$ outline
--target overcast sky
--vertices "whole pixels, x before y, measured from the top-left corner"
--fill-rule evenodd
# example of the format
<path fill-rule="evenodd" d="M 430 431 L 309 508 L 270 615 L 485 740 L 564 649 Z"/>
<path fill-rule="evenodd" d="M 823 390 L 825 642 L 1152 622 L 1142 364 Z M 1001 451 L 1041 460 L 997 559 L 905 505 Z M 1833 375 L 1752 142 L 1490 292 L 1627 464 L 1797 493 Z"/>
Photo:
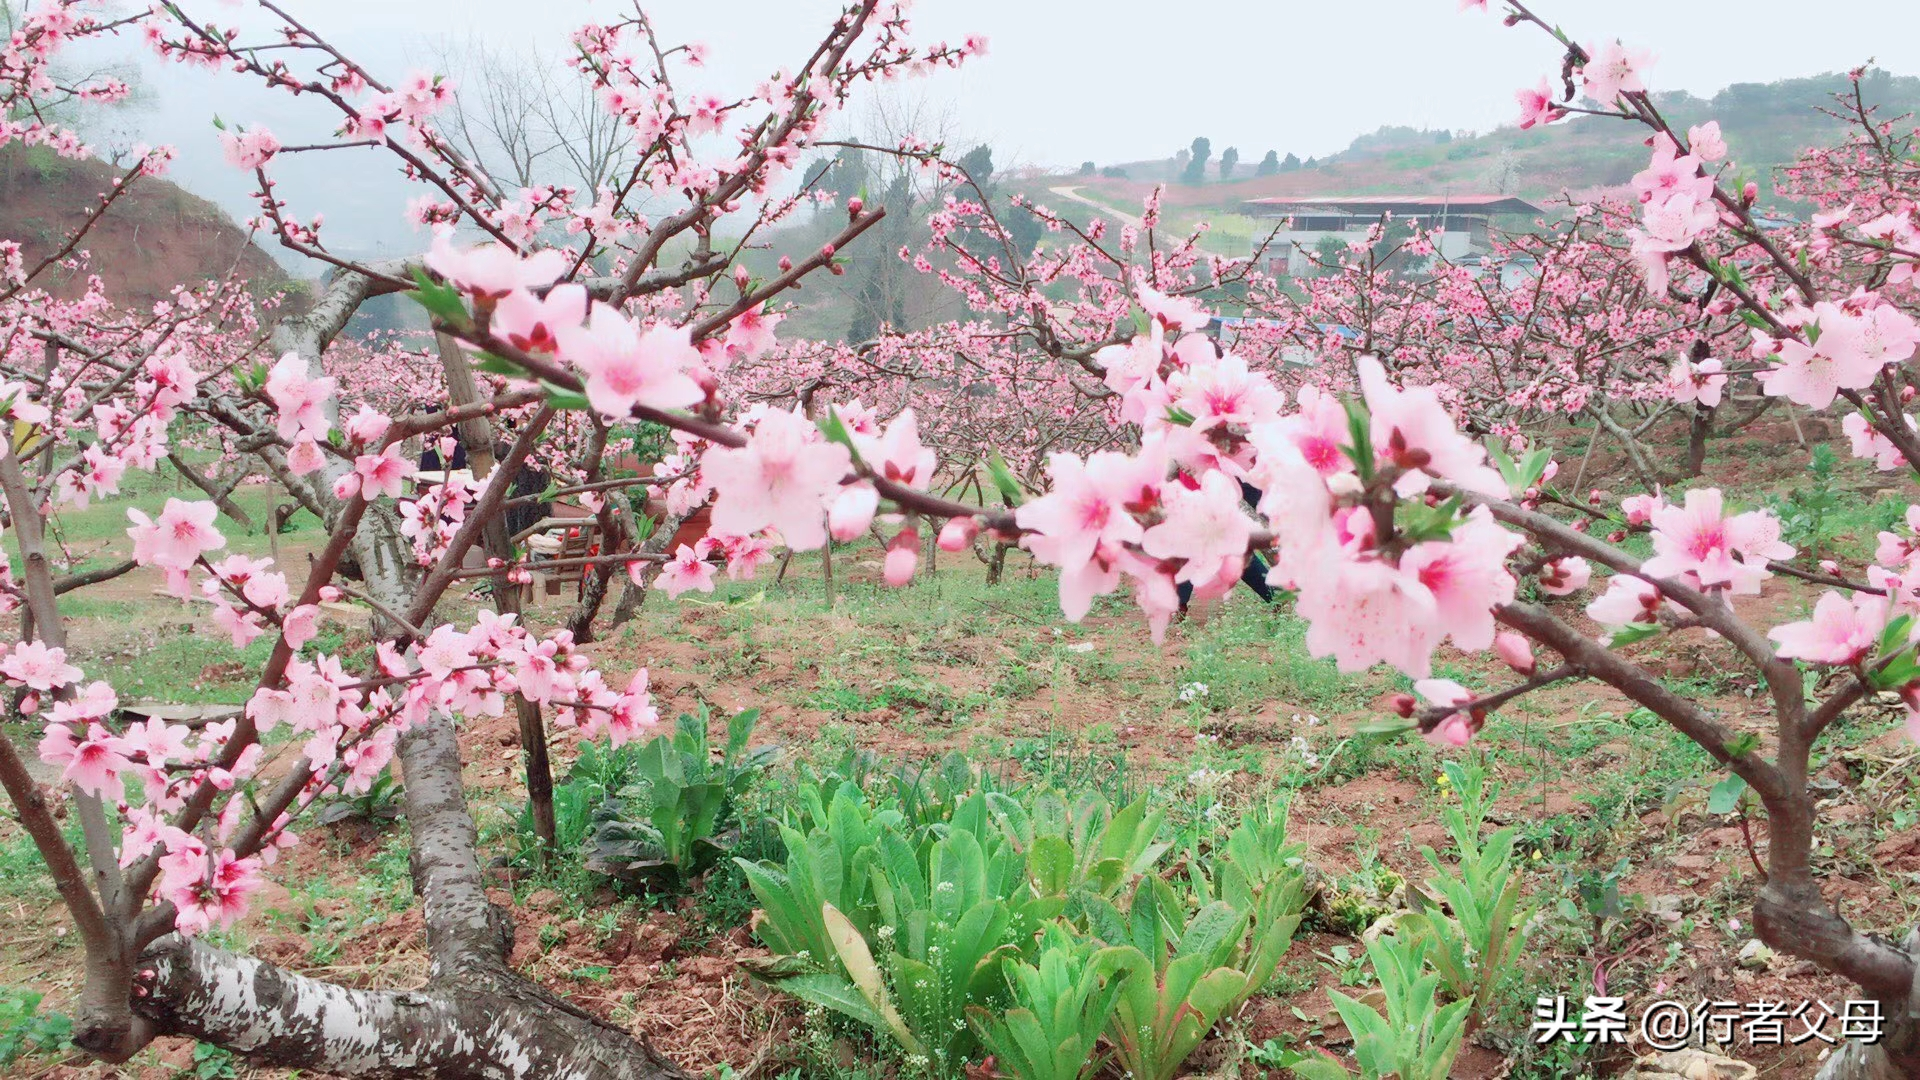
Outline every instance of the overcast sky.
<path fill-rule="evenodd" d="M 1511 121 L 1514 89 L 1558 70 L 1554 43 L 1536 29 L 1505 29 L 1496 14 L 1458 13 L 1452 0 L 917 0 L 915 38 L 924 42 L 984 33 L 991 43 L 987 58 L 918 82 L 914 94 L 949 113 L 967 139 L 991 142 L 1001 164 L 1075 165 L 1168 156 L 1199 134 L 1253 161 L 1270 148 L 1305 156 L 1329 153 L 1385 123 L 1480 131 Z M 1650 85 L 1708 95 L 1727 85 L 1840 70 L 1872 60 L 1898 74 L 1920 74 L 1920 0 L 1829 0 L 1816 6 L 1785 0 L 1536 0 L 1535 8 L 1589 43 L 1616 36 L 1657 54 Z M 431 66 L 433 40 L 472 34 L 503 46 L 563 51 L 571 27 L 627 8 L 614 0 L 282 0 L 290 12 L 378 71 Z M 285 139 L 312 110 L 284 94 L 269 95 L 231 77 L 144 64 L 154 105 L 130 122 L 150 141 L 174 143 L 183 151 L 176 179 L 241 214 L 248 181 L 218 161 L 210 119 L 265 122 Z M 778 66 L 797 64 L 841 5 L 833 0 L 646 0 L 667 40 L 697 40 L 709 46 L 708 76 L 714 89 L 745 90 Z M 189 0 L 188 5 L 227 23 L 248 20 L 243 8 Z M 330 185 L 328 204 L 344 194 Z"/>

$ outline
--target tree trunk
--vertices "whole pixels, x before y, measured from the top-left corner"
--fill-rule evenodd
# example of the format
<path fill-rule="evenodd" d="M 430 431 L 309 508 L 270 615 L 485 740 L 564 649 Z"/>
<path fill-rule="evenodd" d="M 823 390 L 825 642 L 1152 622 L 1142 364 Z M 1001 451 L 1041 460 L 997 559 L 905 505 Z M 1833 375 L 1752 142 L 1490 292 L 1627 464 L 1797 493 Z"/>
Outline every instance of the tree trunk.
<path fill-rule="evenodd" d="M 539 705 L 517 692 L 512 695 L 525 770 L 525 779 L 535 834 L 542 859 L 550 858 L 557 843 L 557 824 L 553 801 L 553 783 L 543 716 Z M 502 568 L 490 580 L 496 613 L 519 616 L 521 610 L 519 586 L 509 581 L 505 566 L 512 560 L 512 549 L 503 514 L 489 514 L 482 535 L 483 551 Z M 435 335 L 451 406 L 462 407 L 478 403 L 479 395 L 464 348 L 447 334 Z M 495 465 L 493 432 L 485 417 L 474 417 L 458 425 L 462 441 L 466 444 L 471 473 L 476 481 L 487 480 Z M 548 422 L 552 410 L 544 409 L 516 442 L 506 464 L 513 473 L 524 467 L 528 451 Z M 510 494 L 513 481 L 510 476 L 500 479 Z"/>
<path fill-rule="evenodd" d="M 162 1033 L 189 1036 L 241 1054 L 251 1062 L 357 1078 L 480 1078 L 508 1080 L 678 1080 L 685 1075 L 642 1040 L 604 1022 L 516 974 L 506 965 L 512 942 L 512 920 L 484 896 L 474 827 L 461 790 L 459 746 L 450 719 L 438 714 L 403 736 L 401 754 L 407 815 L 412 831 L 412 877 L 424 908 L 432 966 L 428 984 L 419 991 L 355 990 L 294 974 L 255 958 L 226 953 L 170 934 L 144 952 L 136 1008 Z"/>
<path fill-rule="evenodd" d="M 627 574 L 620 596 L 610 620 L 609 630 L 617 629 L 636 616 L 650 591 L 650 584 L 638 584 Z M 639 546 L 639 553 L 653 555 L 664 554 L 686 516 L 664 513 L 646 540 Z"/>
<path fill-rule="evenodd" d="M 1713 432 L 1715 409 L 1695 403 L 1690 422 L 1689 437 L 1686 454 L 1680 475 L 1675 479 L 1688 479 L 1699 476 L 1703 472 L 1708 438 Z"/>
<path fill-rule="evenodd" d="M 988 585 L 998 585 L 1002 578 L 1006 556 L 1011 545 L 1004 543 L 996 543 L 988 568 L 986 581 Z"/>
<path fill-rule="evenodd" d="M 1881 1007 L 1885 1022 L 1884 1034 L 1879 1043 L 1847 1042 L 1833 1053 L 1818 1072 L 1816 1080 L 1910 1080 L 1920 1076 L 1920 965 L 1916 965 L 1915 982 L 1903 1000 L 1881 1000 Z M 1904 948 L 1911 955 L 1920 954 L 1920 928 L 1905 939 Z"/>

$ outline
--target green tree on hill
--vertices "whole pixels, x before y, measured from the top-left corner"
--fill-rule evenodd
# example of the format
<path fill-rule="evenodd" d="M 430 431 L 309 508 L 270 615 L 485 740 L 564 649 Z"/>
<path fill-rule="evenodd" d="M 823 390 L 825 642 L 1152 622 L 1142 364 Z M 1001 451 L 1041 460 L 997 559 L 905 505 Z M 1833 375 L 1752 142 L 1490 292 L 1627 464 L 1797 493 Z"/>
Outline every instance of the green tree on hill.
<path fill-rule="evenodd" d="M 1203 136 L 1195 138 L 1191 145 L 1191 152 L 1182 176 L 1184 183 L 1197 184 L 1204 182 L 1205 167 L 1211 155 L 1211 144 L 1209 139 Z"/>
<path fill-rule="evenodd" d="M 1236 147 L 1228 147 L 1222 154 L 1219 161 L 1219 168 L 1220 178 L 1224 181 L 1231 179 L 1239 161 L 1240 154 Z"/>
<path fill-rule="evenodd" d="M 1256 177 L 1263 177 L 1275 174 L 1281 169 L 1277 151 L 1269 150 L 1256 167 Z"/>

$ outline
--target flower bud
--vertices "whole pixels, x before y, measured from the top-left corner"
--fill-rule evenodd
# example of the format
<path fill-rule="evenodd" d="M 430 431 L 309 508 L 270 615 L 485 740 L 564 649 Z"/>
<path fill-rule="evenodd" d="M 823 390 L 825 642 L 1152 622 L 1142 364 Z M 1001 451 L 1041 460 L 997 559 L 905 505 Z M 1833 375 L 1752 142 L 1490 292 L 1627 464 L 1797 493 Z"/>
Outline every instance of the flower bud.
<path fill-rule="evenodd" d="M 1409 694 L 1401 693 L 1395 695 L 1390 699 L 1389 706 L 1396 714 L 1403 718 L 1411 718 L 1417 706 L 1417 699 Z"/>
<path fill-rule="evenodd" d="M 940 549 L 952 553 L 966 550 L 972 543 L 980 529 L 977 519 L 970 517 L 956 517 L 947 521 L 939 533 L 937 542 Z"/>
<path fill-rule="evenodd" d="M 883 573 L 885 583 L 893 588 L 903 586 L 911 581 L 917 567 L 920 537 L 917 529 L 907 528 L 898 533 L 891 542 L 884 562 Z"/>
<path fill-rule="evenodd" d="M 783 255 L 779 260 L 778 267 L 783 273 L 792 270 L 793 266 L 792 259 L 788 256 Z"/>
<path fill-rule="evenodd" d="M 1531 645 L 1525 637 L 1512 631 L 1502 631 L 1496 635 L 1494 643 L 1495 652 L 1506 664 L 1521 675 L 1531 675 L 1536 671 L 1537 663 Z"/>
<path fill-rule="evenodd" d="M 848 199 L 847 204 L 847 208 L 850 219 L 857 219 L 861 214 L 864 208 L 864 202 L 860 197 L 855 196 Z"/>
<path fill-rule="evenodd" d="M 878 492 L 869 484 L 860 484 L 844 488 L 831 505 L 828 516 L 829 533 L 836 542 L 849 542 L 865 533 L 871 524 L 878 504 Z"/>
<path fill-rule="evenodd" d="M 1743 205 L 1751 206 L 1757 201 L 1758 195 L 1758 190 L 1757 183 L 1750 181 L 1743 186 L 1742 193 L 1742 199 Z"/>

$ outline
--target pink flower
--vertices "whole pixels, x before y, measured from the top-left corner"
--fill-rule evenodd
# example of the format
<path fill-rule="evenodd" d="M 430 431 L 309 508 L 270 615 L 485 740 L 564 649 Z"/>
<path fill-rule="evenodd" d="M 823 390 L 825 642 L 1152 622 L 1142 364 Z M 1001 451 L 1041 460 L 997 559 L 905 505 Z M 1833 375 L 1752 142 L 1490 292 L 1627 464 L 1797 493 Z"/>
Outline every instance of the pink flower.
<path fill-rule="evenodd" d="M 1642 203 L 1660 203 L 1680 197 L 1694 204 L 1709 203 L 1713 193 L 1713 181 L 1701 173 L 1701 160 L 1693 154 L 1681 155 L 1671 139 L 1662 134 L 1655 137 L 1654 155 L 1648 168 L 1632 177 L 1631 185 Z"/>
<path fill-rule="evenodd" d="M 1690 127 L 1688 131 L 1688 141 L 1692 154 L 1707 162 L 1717 162 L 1725 158 L 1728 150 L 1718 120 L 1710 120 L 1703 124 Z"/>
<path fill-rule="evenodd" d="M 1863 593 L 1855 594 L 1851 600 L 1836 592 L 1825 592 L 1816 605 L 1811 619 L 1782 625 L 1770 630 L 1768 636 L 1777 644 L 1776 651 L 1781 658 L 1798 659 L 1817 664 L 1850 665 L 1867 657 L 1873 650 L 1888 618 L 1888 602 L 1886 597 Z"/>
<path fill-rule="evenodd" d="M 674 558 L 663 566 L 656 581 L 667 593 L 670 598 L 676 598 L 686 591 L 693 590 L 709 593 L 714 591 L 714 565 L 705 561 L 704 554 L 683 543 L 678 548 Z"/>
<path fill-rule="evenodd" d="M 185 571 L 193 566 L 202 554 L 224 547 L 225 539 L 212 525 L 219 510 L 211 501 L 187 502 L 169 497 L 158 520 L 151 520 L 141 511 L 129 508 L 128 517 L 136 524 L 126 531 L 134 542 L 134 560 L 144 565 L 150 564 L 171 570 Z"/>
<path fill-rule="evenodd" d="M 889 548 L 884 559 L 883 580 L 890 587 L 900 587 L 909 583 L 914 575 L 918 560 L 918 534 L 910 530 L 899 535 L 914 538 L 906 543 L 894 542 Z"/>
<path fill-rule="evenodd" d="M 237 858 L 231 850 L 221 850 L 214 859 L 210 872 L 195 873 L 191 878 L 180 875 L 164 875 L 162 898 L 173 903 L 177 909 L 176 930 L 184 936 L 191 936 L 211 928 L 230 926 L 244 917 L 250 907 L 251 897 L 265 886 L 259 859 L 255 857 Z M 171 888 L 165 887 L 164 878 L 173 878 Z M 203 853 L 198 860 L 203 869 L 206 857 Z"/>
<path fill-rule="evenodd" d="M 1237 578 L 1239 568 L 1245 563 L 1253 524 L 1241 508 L 1241 492 L 1238 482 L 1218 471 L 1206 473 L 1196 491 L 1179 484 L 1167 485 L 1165 520 L 1144 532 L 1141 546 L 1148 554 L 1162 560 L 1185 560 L 1176 575 L 1176 581 L 1200 583 L 1221 575 L 1223 564 L 1231 562 Z"/>
<path fill-rule="evenodd" d="M 360 495 L 369 500 L 381 496 L 398 499 L 405 492 L 407 479 L 415 472 L 415 466 L 403 455 L 401 443 L 388 444 L 383 452 L 377 455 L 367 454 L 357 455 L 355 462 L 355 473 L 361 478 Z"/>
<path fill-rule="evenodd" d="M 1778 521 L 1765 511 L 1754 511 L 1731 518 L 1724 516 L 1722 495 L 1716 488 L 1688 491 L 1684 507 L 1666 506 L 1652 512 L 1654 557 L 1645 561 L 1642 568 L 1651 575 L 1674 576 L 1691 573 L 1705 587 L 1737 585 L 1736 578 L 1757 572 L 1764 577 L 1765 560 L 1790 558 L 1795 549 L 1778 541 Z"/>
<path fill-rule="evenodd" d="M 282 620 L 282 634 L 290 648 L 298 650 L 317 636 L 317 628 L 320 611 L 317 605 L 305 604 L 296 607 L 285 615 Z"/>
<path fill-rule="evenodd" d="M 428 267 L 480 301 L 498 301 L 517 289 L 536 289 L 551 284 L 569 268 L 569 254 L 559 249 L 544 249 L 524 258 L 502 245 L 488 244 L 461 251 L 451 248 L 451 229 L 437 229 L 433 243 L 425 258 Z"/>
<path fill-rule="evenodd" d="M 1811 408 L 1826 408 L 1841 390 L 1859 390 L 1870 386 L 1884 367 L 1911 358 L 1920 339 L 1920 326 L 1892 305 L 1876 302 L 1866 307 L 1866 298 L 1850 298 L 1844 306 L 1826 301 L 1790 314 L 1806 328 L 1806 341 L 1793 337 L 1780 343 L 1777 366 L 1758 375 L 1767 396 L 1781 396 Z"/>
<path fill-rule="evenodd" d="M 79 790 L 100 798 L 117 798 L 121 796 L 120 774 L 132 765 L 124 755 L 121 740 L 111 734 L 102 726 L 90 725 L 84 738 L 74 744 L 71 758 L 67 759 L 61 776 Z"/>
<path fill-rule="evenodd" d="M 906 408 L 890 422 L 879 439 L 856 439 L 862 455 L 870 466 L 884 478 L 911 487 L 923 487 L 931 480 L 936 467 L 935 454 L 921 445 L 914 410 Z"/>
<path fill-rule="evenodd" d="M 749 359 L 757 359 L 776 345 L 775 328 L 784 316 L 766 314 L 763 304 L 755 306 L 734 319 L 729 326 L 724 343 L 728 352 Z"/>
<path fill-rule="evenodd" d="M 1486 448 L 1459 432 L 1432 387 L 1396 388 L 1390 384 L 1377 357 L 1361 356 L 1357 362 L 1360 383 L 1371 418 L 1371 439 L 1376 458 L 1382 465 L 1393 464 L 1409 471 L 1395 489 L 1405 496 L 1424 490 L 1424 482 L 1409 483 L 1417 474 L 1447 480 L 1472 491 L 1503 498 L 1510 494 L 1499 473 L 1486 464 Z"/>
<path fill-rule="evenodd" d="M 755 577 L 758 567 L 772 560 L 773 545 L 764 537 L 757 536 L 743 537 L 732 537 L 709 533 L 719 542 L 727 561 L 726 572 L 729 580 L 750 580 Z"/>
<path fill-rule="evenodd" d="M 150 718 L 141 723 L 129 725 L 122 739 L 122 752 L 129 756 L 137 754 L 145 764 L 156 768 L 172 762 L 188 761 L 187 728 L 180 725 L 169 724 L 156 718 Z"/>
<path fill-rule="evenodd" d="M 391 422 L 387 416 L 363 404 L 355 414 L 344 422 L 343 427 L 349 438 L 356 443 L 363 445 L 370 445 L 378 441 L 387 431 Z"/>
<path fill-rule="evenodd" d="M 243 649 L 262 633 L 264 628 L 258 616 L 250 611 L 241 611 L 225 601 L 217 601 L 212 612 L 213 621 L 218 628 L 229 634 L 234 648 Z"/>
<path fill-rule="evenodd" d="M 1430 743 L 1437 746 L 1465 747 L 1471 740 L 1473 732 L 1467 716 L 1459 711 L 1448 715 L 1439 722 L 1432 731 L 1425 733 L 1424 738 Z"/>
<path fill-rule="evenodd" d="M 1162 474 L 1156 475 L 1140 461 L 1114 451 L 1094 453 L 1084 462 L 1074 454 L 1054 453 L 1048 456 L 1049 493 L 1023 504 L 1016 512 L 1016 523 L 1052 540 L 1051 555 L 1063 569 L 1078 568 L 1089 562 L 1100 545 L 1117 546 L 1141 541 L 1145 531 L 1127 507 L 1157 505 Z"/>
<path fill-rule="evenodd" d="M 1317 566 L 1299 574 L 1296 611 L 1309 622 L 1306 643 L 1312 656 L 1334 656 L 1341 672 L 1358 672 L 1384 660 L 1412 678 L 1425 678 L 1430 672 L 1432 651 L 1442 632 L 1433 595 L 1417 579 L 1373 557 L 1351 558 L 1335 553 Z"/>
<path fill-rule="evenodd" d="M 1621 507 L 1629 525 L 1641 525 L 1651 520 L 1654 512 L 1666 506 L 1665 498 L 1657 492 L 1652 494 L 1640 494 L 1627 497 L 1621 501 Z"/>
<path fill-rule="evenodd" d="M 1530 676 L 1537 670 L 1537 661 L 1531 644 L 1523 635 L 1510 631 L 1502 631 L 1495 635 L 1494 650 L 1501 660 L 1518 673 L 1524 676 Z"/>
<path fill-rule="evenodd" d="M 1720 404 L 1724 387 L 1728 378 L 1719 359 L 1707 358 L 1696 364 L 1683 355 L 1676 362 L 1670 372 L 1666 383 L 1674 401 L 1684 404 L 1696 402 L 1704 407 L 1713 408 Z"/>
<path fill-rule="evenodd" d="M 1505 559 L 1525 538 L 1498 525 L 1484 505 L 1473 510 L 1446 541 L 1428 541 L 1414 545 L 1400 557 L 1400 571 L 1413 577 L 1431 596 L 1436 617 L 1458 648 L 1469 652 L 1485 649 L 1494 642 L 1495 624 L 1492 608 L 1513 601 L 1517 584 L 1505 568 Z"/>
<path fill-rule="evenodd" d="M 456 670 L 472 665 L 475 661 L 470 642 L 466 636 L 449 624 L 443 624 L 433 631 L 417 653 L 420 667 L 432 678 L 444 681 L 453 675 Z"/>
<path fill-rule="evenodd" d="M 1445 708 L 1463 705 L 1473 700 L 1475 695 L 1454 681 L 1443 679 L 1420 679 L 1414 685 L 1414 690 L 1434 706 Z M 1423 737 L 1436 746 L 1464 747 L 1472 738 L 1472 727 L 1466 714 L 1456 711 L 1442 718 L 1433 729 L 1425 733 Z"/>
<path fill-rule="evenodd" d="M 745 448 L 715 448 L 702 459 L 702 478 L 714 487 L 717 497 L 712 514 L 712 526 L 723 533 L 746 536 L 770 527 L 777 530 L 792 550 L 815 550 L 827 541 L 825 518 L 828 502 L 835 497 L 852 464 L 846 447 L 820 439 L 815 425 L 796 413 L 771 410 L 760 418 Z"/>
<path fill-rule="evenodd" d="M 1209 313 L 1195 301 L 1186 298 L 1169 296 L 1143 284 L 1136 287 L 1136 293 L 1140 304 L 1150 317 L 1168 329 L 1189 332 L 1197 332 L 1205 330 L 1211 320 Z"/>
<path fill-rule="evenodd" d="M 1585 559 L 1576 556 L 1553 559 L 1544 564 L 1537 574 L 1537 582 L 1541 592 L 1549 596 L 1566 596 L 1586 587 L 1591 579 L 1591 567 Z"/>
<path fill-rule="evenodd" d="M 1638 623 L 1657 623 L 1661 596 L 1657 587 L 1642 579 L 1630 575 L 1618 574 L 1609 579 L 1606 591 L 1587 606 L 1586 614 L 1598 624 L 1615 629 Z"/>
<path fill-rule="evenodd" d="M 970 517 L 957 517 L 948 520 L 942 527 L 936 540 L 940 550 L 952 553 L 967 550 L 972 544 L 980 529 L 977 519 Z"/>
<path fill-rule="evenodd" d="M 323 469 L 326 463 L 325 456 L 312 437 L 303 434 L 293 442 L 286 456 L 289 471 L 296 476 L 307 475 Z"/>
<path fill-rule="evenodd" d="M 1641 76 L 1652 63 L 1651 53 L 1646 51 L 1628 51 L 1620 42 L 1614 41 L 1603 50 L 1587 50 L 1592 59 L 1580 71 L 1585 95 L 1607 108 L 1613 108 L 1622 94 L 1644 92 L 1646 88 Z"/>
<path fill-rule="evenodd" d="M 296 353 L 290 352 L 283 355 L 270 371 L 264 390 L 278 412 L 277 429 L 282 438 L 290 440 L 302 435 L 313 440 L 325 440 L 330 425 L 326 407 L 336 391 L 337 381 L 331 377 L 309 378 L 308 363 Z"/>
<path fill-rule="evenodd" d="M 588 294 L 583 286 L 570 283 L 553 287 L 542 300 L 526 290 L 515 289 L 497 303 L 490 325 L 491 331 L 517 348 L 528 353 L 554 353 L 559 347 L 558 335 L 563 328 L 579 327 L 587 316 Z"/>
<path fill-rule="evenodd" d="M 1549 124 L 1566 116 L 1566 111 L 1558 106 L 1555 95 L 1546 78 L 1542 76 L 1536 88 L 1523 88 L 1515 92 L 1515 97 L 1522 109 L 1518 122 L 1519 129 L 1525 130 L 1537 125 Z"/>
<path fill-rule="evenodd" d="M 831 505 L 828 515 L 828 528 L 833 541 L 844 543 L 854 540 L 867 532 L 878 506 L 878 494 L 871 484 L 860 483 L 843 488 Z"/>
<path fill-rule="evenodd" d="M 1224 425 L 1247 426 L 1276 419 L 1285 403 L 1284 396 L 1264 373 L 1252 372 L 1242 358 L 1229 354 L 1215 361 L 1177 373 L 1167 383 L 1177 408 L 1192 417 L 1191 430 L 1203 432 Z"/>
<path fill-rule="evenodd" d="M 1628 230 L 1634 252 L 1641 255 L 1662 254 L 1685 250 L 1718 223 L 1718 211 L 1711 201 L 1694 197 L 1684 191 L 1664 198 L 1647 202 L 1644 206 L 1640 227 Z"/>
<path fill-rule="evenodd" d="M 707 394 L 687 372 L 701 363 L 698 351 L 691 344 L 688 328 L 657 324 L 642 332 L 618 310 L 602 303 L 594 303 L 586 326 L 560 326 L 557 337 L 560 355 L 586 374 L 586 395 L 595 410 L 608 417 L 627 417 L 637 405 L 660 409 L 686 408 L 703 401 Z"/>
<path fill-rule="evenodd" d="M 659 714 L 652 702 L 649 690 L 649 677 L 647 668 L 641 668 L 636 673 L 625 690 L 601 722 L 615 747 L 651 734 L 659 725 Z"/>
<path fill-rule="evenodd" d="M 1873 460 L 1879 471 L 1893 471 L 1906 465 L 1905 455 L 1860 412 L 1852 412 L 1843 417 L 1842 428 L 1850 442 L 1854 457 Z M 1910 430 L 1917 428 L 1914 419 L 1908 415 L 1905 420 Z"/>
<path fill-rule="evenodd" d="M 232 130 L 221 130 L 219 137 L 229 163 L 244 170 L 253 170 L 263 165 L 277 153 L 281 145 L 271 131 L 263 127 L 257 126 L 237 133 Z"/>
<path fill-rule="evenodd" d="M 37 640 L 18 642 L 0 661 L 0 673 L 13 685 L 23 685 L 31 689 L 45 693 L 75 682 L 84 674 L 79 668 L 67 663 L 65 650 L 58 647 L 50 647 Z"/>

